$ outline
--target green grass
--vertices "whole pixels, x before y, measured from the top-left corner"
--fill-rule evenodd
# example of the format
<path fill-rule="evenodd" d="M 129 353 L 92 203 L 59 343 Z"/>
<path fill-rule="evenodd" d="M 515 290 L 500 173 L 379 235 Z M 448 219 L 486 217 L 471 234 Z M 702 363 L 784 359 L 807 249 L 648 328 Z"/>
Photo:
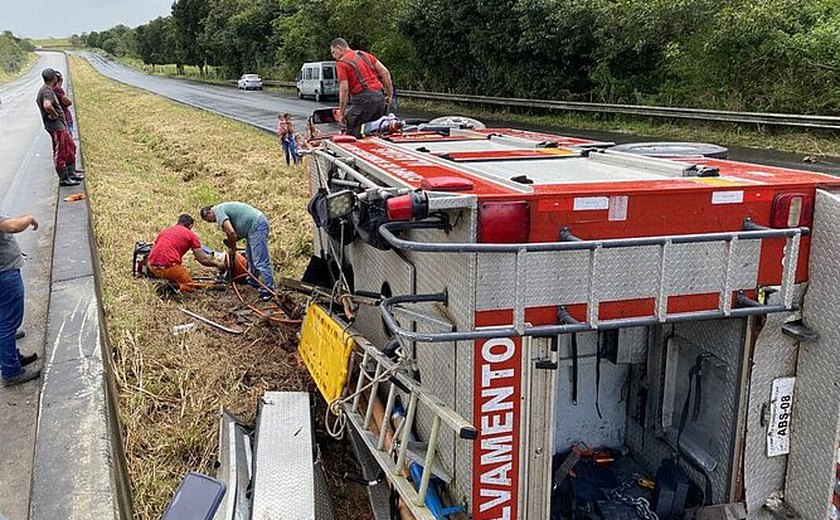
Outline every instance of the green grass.
<path fill-rule="evenodd" d="M 483 107 L 479 105 L 416 101 L 405 98 L 400 100 L 402 109 L 444 114 L 458 114 L 498 122 L 534 127 L 605 131 L 653 137 L 660 140 L 712 142 L 726 146 L 735 146 L 791 152 L 813 157 L 840 156 L 840 137 L 837 133 L 828 131 L 806 131 L 787 128 L 758 128 L 752 125 L 706 122 L 693 122 L 615 115 L 576 113 L 552 113 Z"/>
<path fill-rule="evenodd" d="M 13 73 L 9 73 L 0 68 L 0 84 L 3 84 L 13 80 L 19 77 L 29 70 L 33 66 L 37 60 L 37 54 L 29 52 L 26 56 L 27 61 L 21 68 L 21 69 Z"/>
<path fill-rule="evenodd" d="M 39 39 L 31 40 L 33 44 L 37 47 L 46 48 L 71 48 L 72 46 L 68 37 L 61 37 L 57 38 L 51 38 Z"/>
<path fill-rule="evenodd" d="M 115 57 L 118 61 L 134 69 L 150 74 L 170 77 L 174 77 L 192 79 L 210 83 L 229 83 L 226 78 L 221 75 L 218 68 L 209 66 L 205 68 L 207 74 L 201 75 L 199 68 L 195 66 L 184 65 L 184 74 L 178 74 L 176 64 L 152 65 L 145 64 L 141 59 L 125 56 L 121 57 Z"/>

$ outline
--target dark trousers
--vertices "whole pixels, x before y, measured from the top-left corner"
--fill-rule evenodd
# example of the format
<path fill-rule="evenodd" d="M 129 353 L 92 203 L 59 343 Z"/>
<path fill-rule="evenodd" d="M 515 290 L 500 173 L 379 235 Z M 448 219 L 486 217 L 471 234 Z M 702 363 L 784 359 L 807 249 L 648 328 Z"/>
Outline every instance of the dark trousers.
<path fill-rule="evenodd" d="M 19 268 L 4 271 L 0 271 L 0 372 L 3 378 L 11 378 L 20 374 L 21 369 L 15 335 L 22 322 L 24 314 L 24 287 Z"/>
<path fill-rule="evenodd" d="M 361 137 L 361 126 L 365 123 L 376 120 L 385 115 L 386 108 L 385 104 L 384 95 L 378 91 L 364 91 L 350 97 L 348 108 L 345 113 L 345 117 L 347 125 L 347 133 L 358 138 Z"/>

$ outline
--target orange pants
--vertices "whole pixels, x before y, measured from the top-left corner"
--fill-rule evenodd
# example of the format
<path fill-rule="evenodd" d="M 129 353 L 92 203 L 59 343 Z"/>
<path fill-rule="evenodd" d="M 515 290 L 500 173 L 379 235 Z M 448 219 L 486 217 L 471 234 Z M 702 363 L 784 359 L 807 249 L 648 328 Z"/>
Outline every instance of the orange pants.
<path fill-rule="evenodd" d="M 193 291 L 195 287 L 189 271 L 181 264 L 177 264 L 163 268 L 157 268 L 150 265 L 149 270 L 154 277 L 164 279 L 177 284 L 180 291 L 185 292 Z"/>

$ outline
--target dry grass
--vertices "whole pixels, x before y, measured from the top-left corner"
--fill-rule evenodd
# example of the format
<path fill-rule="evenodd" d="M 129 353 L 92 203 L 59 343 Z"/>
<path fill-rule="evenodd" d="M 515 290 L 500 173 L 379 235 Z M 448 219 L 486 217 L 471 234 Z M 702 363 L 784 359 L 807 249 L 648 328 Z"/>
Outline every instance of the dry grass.
<path fill-rule="evenodd" d="M 297 330 L 252 324 L 244 336 L 232 336 L 201 326 L 185 336 L 173 337 L 170 327 L 188 321 L 178 308 L 182 305 L 214 319 L 232 323 L 230 312 L 237 303 L 229 293 L 197 293 L 185 296 L 181 303 L 160 301 L 148 282 L 130 277 L 130 259 L 135 240 L 152 240 L 158 230 L 173 223 L 179 213 L 188 211 L 197 217 L 199 206 L 226 200 L 246 201 L 263 210 L 272 224 L 270 244 L 276 272 L 283 277 L 300 275 L 311 249 L 305 204 L 308 197 L 305 169 L 283 167 L 274 137 L 257 130 L 105 79 L 79 58 L 72 57 L 71 62 L 94 227 L 102 268 L 102 287 L 119 391 L 120 414 L 137 519 L 159 518 L 183 474 L 191 469 L 213 474 L 219 406 L 225 406 L 246 421 L 253 421 L 258 397 L 266 390 L 315 390 L 293 353 Z M 195 229 L 208 245 L 221 250 L 222 235 L 217 227 L 198 221 Z M 365 518 L 349 514 L 355 508 L 348 502 L 336 505 L 344 518 Z M 333 445 L 324 451 L 341 457 L 343 448 Z M 348 495 L 342 484 L 337 486 L 339 497 Z M 348 463 L 341 460 L 336 471 Z"/>

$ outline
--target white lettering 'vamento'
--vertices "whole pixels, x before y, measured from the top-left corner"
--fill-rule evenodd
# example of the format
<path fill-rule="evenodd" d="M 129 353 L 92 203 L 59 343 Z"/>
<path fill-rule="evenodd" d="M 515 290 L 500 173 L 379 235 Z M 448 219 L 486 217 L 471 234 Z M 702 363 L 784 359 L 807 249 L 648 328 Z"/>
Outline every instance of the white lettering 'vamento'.
<path fill-rule="evenodd" d="M 515 354 L 515 345 L 512 339 L 508 338 L 496 338 L 486 341 L 482 347 L 482 355 L 485 360 L 491 363 L 502 363 L 507 361 Z M 493 352 L 494 347 L 502 347 L 503 351 L 497 354 Z"/>

